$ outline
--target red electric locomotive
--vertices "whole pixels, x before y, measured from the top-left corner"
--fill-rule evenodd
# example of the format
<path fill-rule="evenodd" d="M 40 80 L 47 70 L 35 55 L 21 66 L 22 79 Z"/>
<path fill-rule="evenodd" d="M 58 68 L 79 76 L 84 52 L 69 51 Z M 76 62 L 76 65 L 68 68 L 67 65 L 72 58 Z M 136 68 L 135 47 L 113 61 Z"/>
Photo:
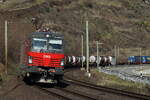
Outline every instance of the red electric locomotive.
<path fill-rule="evenodd" d="M 65 59 L 63 48 L 63 36 L 57 33 L 53 32 L 34 32 L 30 34 L 29 34 L 26 39 L 22 47 L 21 58 L 21 69 L 25 76 L 24 79 L 27 80 L 29 81 L 27 82 L 36 82 L 49 83 L 53 83 L 58 82 L 62 79 L 64 71 L 64 57 Z"/>

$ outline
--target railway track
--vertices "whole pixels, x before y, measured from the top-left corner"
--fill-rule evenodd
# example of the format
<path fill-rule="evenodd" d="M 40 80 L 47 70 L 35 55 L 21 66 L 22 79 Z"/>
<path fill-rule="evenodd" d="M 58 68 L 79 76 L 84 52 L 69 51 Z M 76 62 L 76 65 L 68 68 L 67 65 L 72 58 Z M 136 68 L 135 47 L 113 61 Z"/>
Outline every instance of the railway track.
<path fill-rule="evenodd" d="M 84 93 L 76 91 L 74 91 L 67 89 L 58 87 L 47 89 L 49 88 L 45 88 L 38 86 L 34 86 L 34 88 L 38 89 L 43 92 L 47 94 L 48 95 L 52 95 L 61 99 L 68 100 L 97 100 L 97 98 L 93 97 L 90 96 Z"/>
<path fill-rule="evenodd" d="M 83 98 L 87 100 L 97 100 L 97 98 L 88 94 L 84 93 L 80 91 L 75 91 L 70 89 L 60 88 L 56 88 L 59 89 L 64 92 L 69 93 L 70 93 L 79 97 Z"/>
<path fill-rule="evenodd" d="M 0 95 L 1 97 L 1 95 L 4 96 L 5 96 L 12 92 L 16 89 L 22 85 L 22 83 L 18 83 L 20 84 L 17 84 L 12 88 L 6 92 Z"/>
<path fill-rule="evenodd" d="M 59 98 L 67 100 L 72 100 L 64 96 L 58 94 L 54 92 L 48 90 L 39 86 L 34 86 L 34 88 L 36 88 L 48 95 L 52 95 Z"/>
<path fill-rule="evenodd" d="M 102 100 L 98 97 L 100 96 L 95 94 L 95 95 L 88 93 L 80 91 L 80 88 L 79 90 L 63 87 L 58 87 L 58 86 L 51 88 L 45 88 L 38 86 L 34 86 L 34 88 L 37 88 L 41 91 L 47 94 L 47 95 L 51 95 L 65 100 Z M 139 94 L 125 91 L 121 90 L 114 89 L 106 87 L 100 86 L 95 85 L 90 83 L 85 82 L 73 79 L 67 76 L 65 76 L 63 82 L 68 84 L 71 85 L 75 85 L 80 87 L 84 87 L 92 90 L 95 90 L 103 92 L 113 94 L 111 95 L 116 95 L 122 97 L 126 97 L 133 98 L 135 100 L 150 100 L 150 96 L 146 95 Z M 105 96 L 107 96 L 106 94 Z M 127 98 L 126 100 L 128 100 Z"/>
<path fill-rule="evenodd" d="M 150 100 L 150 96 L 136 93 L 125 91 L 111 88 L 100 86 L 95 85 L 90 83 L 81 81 L 74 79 L 73 79 L 69 77 L 65 76 L 64 79 L 65 82 L 68 83 L 73 84 L 84 87 L 92 89 L 99 91 L 101 91 L 113 94 L 122 96 L 123 97 L 128 97 L 140 100 Z"/>
<path fill-rule="evenodd" d="M 38 91 L 43 93 L 47 95 L 49 95 L 55 98 L 55 97 L 62 100 L 101 100 L 101 98 L 104 100 L 105 100 L 105 97 L 107 97 L 108 94 L 116 95 L 122 97 L 122 98 L 125 97 L 133 98 L 135 100 L 150 100 L 150 96 L 146 95 L 139 94 L 125 91 L 121 90 L 114 89 L 106 87 L 100 86 L 95 85 L 90 83 L 81 81 L 74 79 L 72 78 L 74 77 L 70 77 L 67 75 L 68 76 L 64 76 L 64 79 L 62 84 L 67 84 L 67 86 L 63 87 L 62 86 L 58 86 L 58 85 L 50 88 L 49 86 L 47 89 L 47 87 L 38 85 L 28 86 L 33 89 L 37 89 Z M 99 95 L 95 92 L 96 93 L 88 92 L 85 90 L 88 89 L 86 90 L 93 91 L 99 91 L 104 93 L 103 97 L 100 96 L 102 95 Z M 11 90 L 7 93 L 5 95 L 9 94 L 11 92 L 23 84 L 21 83 L 17 85 Z M 110 99 L 115 100 L 119 100 L 121 99 L 116 99 L 112 97 Z M 82 87 L 86 89 L 82 91 Z M 74 88 L 78 87 L 78 89 L 76 89 Z M 109 100 L 108 97 L 106 100 Z M 70 72 L 69 70 L 68 72 Z M 126 100 L 128 100 L 127 98 Z"/>

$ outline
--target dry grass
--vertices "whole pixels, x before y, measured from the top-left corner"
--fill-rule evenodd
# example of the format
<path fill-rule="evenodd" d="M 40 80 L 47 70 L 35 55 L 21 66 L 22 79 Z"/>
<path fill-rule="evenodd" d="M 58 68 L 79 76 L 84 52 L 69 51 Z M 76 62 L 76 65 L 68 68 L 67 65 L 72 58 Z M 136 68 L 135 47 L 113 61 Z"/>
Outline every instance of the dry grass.
<path fill-rule="evenodd" d="M 97 85 L 107 86 L 108 87 L 115 88 L 123 90 L 135 92 L 140 93 L 148 94 L 149 92 L 148 88 L 147 90 L 147 85 L 140 83 L 136 83 L 131 81 L 123 80 L 122 79 L 118 77 L 113 75 L 110 75 L 100 72 L 99 73 L 97 69 L 92 69 L 92 73 L 96 75 L 94 76 L 96 76 L 98 80 L 97 81 Z"/>
<path fill-rule="evenodd" d="M 2 64 L 0 62 L 0 81 L 7 81 L 12 78 L 10 77 L 13 76 L 17 76 L 21 73 L 20 72 L 19 66 L 20 68 L 19 64 L 14 63 L 14 61 L 10 60 L 8 60 L 8 67 L 7 65 L 8 71 L 7 69 L 8 73 L 7 71 L 8 74 L 7 75 L 5 69 L 6 67 Z"/>
<path fill-rule="evenodd" d="M 7 9 L 13 7 L 18 4 L 23 2 L 21 1 L 23 0 L 12 0 L 2 3 L 0 3 L 0 9 Z"/>
<path fill-rule="evenodd" d="M 39 0 L 27 1 L 26 3 L 26 0 L 10 0 L 10 1 L 3 3 L 0 4 L 0 9 L 12 11 L 13 10 L 25 9 L 29 8 L 33 6 L 39 5 L 47 1 L 48 0 Z"/>
<path fill-rule="evenodd" d="M 122 7 L 122 3 L 116 0 L 111 1 L 113 0 L 96 0 L 97 3 L 103 5 L 108 6 L 121 7 Z"/>
<path fill-rule="evenodd" d="M 0 64 L 0 81 L 4 81 L 9 79 L 8 78 L 5 72 L 5 67 L 1 62 Z"/>
<path fill-rule="evenodd" d="M 8 43 L 9 51 L 9 57 L 18 63 L 20 47 L 21 43 L 22 45 L 23 36 L 28 33 L 29 33 L 35 30 L 32 27 L 31 23 L 25 24 L 21 22 L 27 21 L 26 18 L 30 21 L 32 17 L 37 17 L 45 23 L 48 22 L 54 23 L 54 25 L 51 25 L 51 29 L 65 34 L 65 43 L 66 47 L 64 52 L 69 55 L 80 55 L 80 47 L 81 38 L 80 40 L 81 31 L 85 33 L 85 17 L 89 17 L 89 26 L 90 42 L 97 40 L 105 44 L 100 49 L 103 54 L 108 55 L 108 51 L 110 55 L 114 55 L 113 47 L 115 45 L 119 46 L 123 48 L 132 48 L 141 46 L 148 47 L 149 41 L 149 36 L 148 32 L 144 30 L 141 26 L 138 26 L 137 22 L 142 22 L 145 20 L 149 20 L 149 7 L 139 8 L 135 7 L 141 7 L 142 1 L 132 0 L 114 0 L 116 1 L 108 0 L 35 0 L 28 2 L 21 3 L 24 1 L 22 0 L 8 0 L 11 2 L 1 3 L 0 5 L 0 9 L 2 8 L 5 10 L 14 10 L 30 8 L 32 9 L 28 10 L 15 11 L 11 14 L 6 15 L 0 14 L 0 27 L 1 28 L 0 32 L 1 37 L 0 46 L 1 44 L 0 51 L 4 52 L 4 48 L 3 42 L 4 40 L 3 36 L 4 32 L 4 27 L 2 27 L 4 23 L 3 21 L 7 19 L 8 20 L 15 23 L 13 24 L 9 23 L 9 32 L 8 37 L 9 35 Z M 128 50 L 122 49 L 120 52 L 120 57 L 127 55 L 137 55 L 139 54 L 138 50 L 136 51 L 129 49 Z M 93 42 L 92 46 L 94 47 L 90 47 L 90 54 L 96 54 L 96 46 Z M 3 56 L 3 52 L 0 56 L 0 61 L 4 61 Z M 147 22 L 141 24 L 145 26 L 144 27 L 149 25 Z M 43 6 L 39 4 L 46 2 Z M 31 7 L 35 5 L 39 5 L 35 7 Z M 88 12 L 88 16 L 85 16 L 87 12 Z M 133 36 L 133 39 L 129 38 Z M 142 14 L 138 13 L 142 12 Z"/>
<path fill-rule="evenodd" d="M 150 77 L 150 74 L 145 74 L 142 76 L 146 76 Z"/>

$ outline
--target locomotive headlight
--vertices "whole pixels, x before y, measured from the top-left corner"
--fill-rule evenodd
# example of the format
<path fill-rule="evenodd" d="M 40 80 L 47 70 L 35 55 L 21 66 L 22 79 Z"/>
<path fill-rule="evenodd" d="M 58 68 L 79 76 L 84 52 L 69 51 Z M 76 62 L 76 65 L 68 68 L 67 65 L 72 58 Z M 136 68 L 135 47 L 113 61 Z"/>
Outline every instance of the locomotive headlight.
<path fill-rule="evenodd" d="M 51 36 L 48 34 L 45 36 L 48 38 Z"/>
<path fill-rule="evenodd" d="M 31 64 L 32 62 L 32 58 L 33 57 L 29 56 L 28 63 Z"/>
<path fill-rule="evenodd" d="M 60 65 L 63 66 L 64 66 L 64 59 L 62 59 Z"/>

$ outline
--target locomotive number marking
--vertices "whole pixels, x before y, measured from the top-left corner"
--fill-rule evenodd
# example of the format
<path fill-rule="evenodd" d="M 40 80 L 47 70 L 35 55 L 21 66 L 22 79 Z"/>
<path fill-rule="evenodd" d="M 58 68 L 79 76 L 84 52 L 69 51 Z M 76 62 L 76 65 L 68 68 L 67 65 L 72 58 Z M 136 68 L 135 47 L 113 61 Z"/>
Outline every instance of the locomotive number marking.
<path fill-rule="evenodd" d="M 51 56 L 47 55 L 43 55 L 43 58 L 51 58 Z"/>

